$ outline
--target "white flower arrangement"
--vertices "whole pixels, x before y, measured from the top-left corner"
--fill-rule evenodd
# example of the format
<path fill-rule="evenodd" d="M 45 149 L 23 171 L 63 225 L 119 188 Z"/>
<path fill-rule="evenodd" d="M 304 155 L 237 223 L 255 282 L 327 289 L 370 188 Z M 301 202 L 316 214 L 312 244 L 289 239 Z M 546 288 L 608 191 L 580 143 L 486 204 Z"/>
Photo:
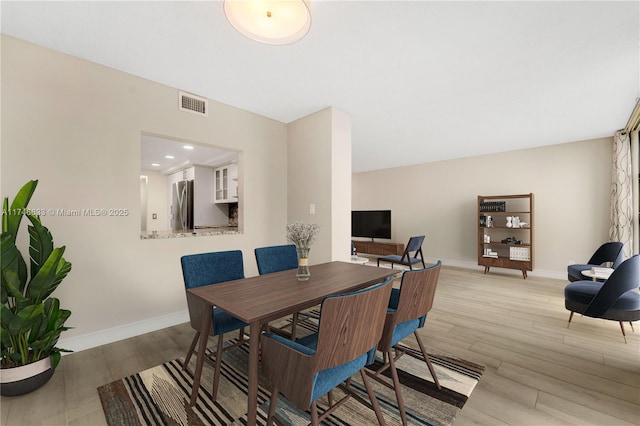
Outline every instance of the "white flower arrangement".
<path fill-rule="evenodd" d="M 309 249 L 314 242 L 319 232 L 319 225 L 315 224 L 310 224 L 299 222 L 294 222 L 286 225 L 287 235 L 287 240 L 298 248 L 301 249 Z"/>

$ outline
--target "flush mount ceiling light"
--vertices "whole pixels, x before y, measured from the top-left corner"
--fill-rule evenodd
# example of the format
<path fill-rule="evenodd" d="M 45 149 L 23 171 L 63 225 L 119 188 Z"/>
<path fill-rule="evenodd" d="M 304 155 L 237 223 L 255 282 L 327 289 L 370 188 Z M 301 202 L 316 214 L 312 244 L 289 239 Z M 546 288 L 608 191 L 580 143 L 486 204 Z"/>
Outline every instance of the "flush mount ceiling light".
<path fill-rule="evenodd" d="M 282 0 L 278 1 L 264 0 L 224 0 L 224 11 L 227 18 L 235 29 L 249 38 L 262 43 L 274 45 L 284 45 L 293 43 L 303 38 L 309 30 L 311 25 L 311 16 L 308 1 L 304 0 Z"/>

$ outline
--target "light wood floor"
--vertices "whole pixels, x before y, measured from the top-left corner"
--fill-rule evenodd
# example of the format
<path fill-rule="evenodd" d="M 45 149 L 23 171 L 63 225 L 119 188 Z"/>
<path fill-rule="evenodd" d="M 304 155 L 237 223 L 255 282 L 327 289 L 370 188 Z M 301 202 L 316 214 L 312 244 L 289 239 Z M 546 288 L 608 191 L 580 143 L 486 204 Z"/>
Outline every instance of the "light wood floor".
<path fill-rule="evenodd" d="M 526 280 L 511 271 L 496 269 L 484 276 L 482 272 L 443 267 L 433 308 L 422 333 L 429 351 L 449 354 L 486 365 L 486 372 L 456 420 L 455 425 L 627 425 L 640 425 L 640 330 L 628 334 L 628 344 L 624 344 L 618 323 L 576 316 L 570 329 L 566 328 L 568 313 L 564 307 L 563 289 L 567 282 L 530 276 Z M 22 397 L 2 398 L 0 424 L 5 425 L 105 425 L 96 387 L 184 355 L 194 333 L 187 323 L 115 343 L 65 356 L 51 381 L 41 389 Z M 405 342 L 415 344 L 410 338 Z"/>

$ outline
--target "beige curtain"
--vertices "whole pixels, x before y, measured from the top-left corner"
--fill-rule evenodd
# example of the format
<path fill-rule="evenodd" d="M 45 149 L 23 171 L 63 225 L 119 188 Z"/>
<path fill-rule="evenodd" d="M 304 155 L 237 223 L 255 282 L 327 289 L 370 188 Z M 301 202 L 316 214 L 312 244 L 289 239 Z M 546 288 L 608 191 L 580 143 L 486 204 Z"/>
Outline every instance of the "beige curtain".
<path fill-rule="evenodd" d="M 629 134 L 631 147 L 633 187 L 632 191 L 633 205 L 633 224 L 632 239 L 633 237 L 632 254 L 635 255 L 640 254 L 640 165 L 640 98 L 637 98 L 635 106 L 624 130 Z"/>
<path fill-rule="evenodd" d="M 640 175 L 640 139 L 638 130 L 635 131 L 631 132 L 630 136 L 632 160 L 633 194 L 633 231 L 632 233 L 633 241 L 632 255 L 640 254 Z"/>
<path fill-rule="evenodd" d="M 613 149 L 613 157 L 610 218 L 610 225 L 609 236 L 611 241 L 619 241 L 623 243 L 626 257 L 630 257 L 633 249 L 633 224 L 634 218 L 633 187 L 632 158 L 629 134 L 625 131 L 619 131 L 614 134 Z"/>

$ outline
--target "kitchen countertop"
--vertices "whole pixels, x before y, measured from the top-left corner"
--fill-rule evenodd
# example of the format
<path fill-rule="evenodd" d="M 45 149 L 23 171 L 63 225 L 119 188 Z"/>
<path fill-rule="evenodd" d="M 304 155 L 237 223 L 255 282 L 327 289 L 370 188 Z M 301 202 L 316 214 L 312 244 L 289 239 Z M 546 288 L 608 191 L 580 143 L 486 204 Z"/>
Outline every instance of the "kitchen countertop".
<path fill-rule="evenodd" d="M 151 231 L 141 232 L 140 237 L 142 239 L 160 239 L 177 238 L 222 235 L 229 235 L 242 234 L 243 232 L 239 230 L 237 226 L 214 226 L 216 227 L 200 228 L 192 230 L 180 231 Z"/>

